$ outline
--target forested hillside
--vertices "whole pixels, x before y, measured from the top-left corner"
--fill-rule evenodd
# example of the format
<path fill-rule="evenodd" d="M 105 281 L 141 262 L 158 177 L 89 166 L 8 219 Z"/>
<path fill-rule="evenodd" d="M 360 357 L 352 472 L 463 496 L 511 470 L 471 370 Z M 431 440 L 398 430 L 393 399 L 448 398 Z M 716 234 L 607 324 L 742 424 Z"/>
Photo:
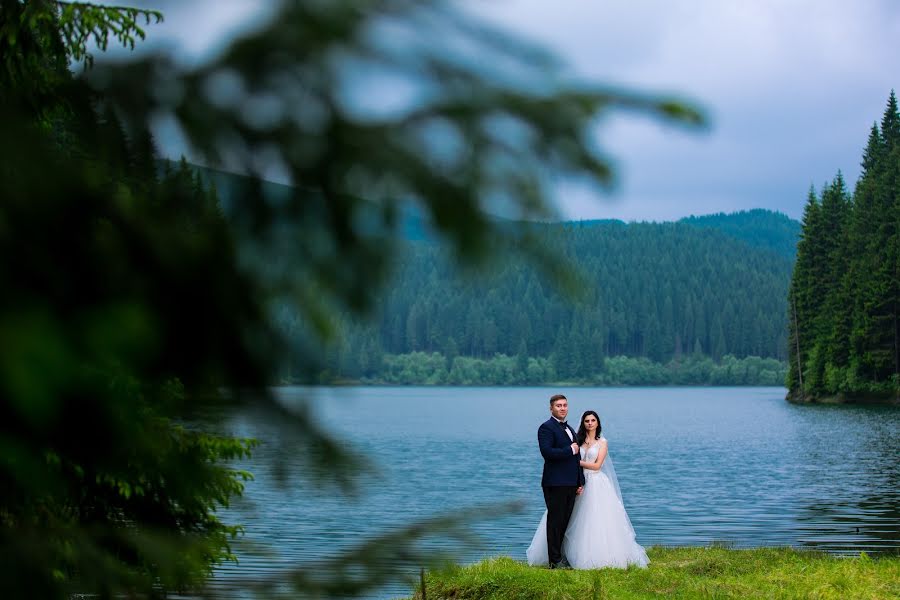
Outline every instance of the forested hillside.
<path fill-rule="evenodd" d="M 730 214 L 720 213 L 702 216 L 692 216 L 678 221 L 697 227 L 718 230 L 732 237 L 746 241 L 755 247 L 769 248 L 786 257 L 793 259 L 796 254 L 798 236 L 800 232 L 800 224 L 783 214 L 761 209 L 754 209 Z"/>
<path fill-rule="evenodd" d="M 790 291 L 790 346 L 789 399 L 814 400 L 830 397 L 859 398 L 900 398 L 900 224 L 900 114 L 895 96 L 892 91 L 880 125 L 873 124 L 862 159 L 862 172 L 852 196 L 840 174 L 818 194 L 810 191 L 803 219 L 802 234 Z"/>
<path fill-rule="evenodd" d="M 787 349 L 787 293 L 799 224 L 782 215 L 763 210 L 693 218 L 674 223 L 575 222 L 534 226 L 542 243 L 560 252 L 582 278 L 581 294 L 576 299 L 559 291 L 523 258 L 496 257 L 492 269 L 476 277 L 459 274 L 438 247 L 423 241 L 408 241 L 392 283 L 379 301 L 373 320 L 365 325 L 345 320 L 338 324 L 340 342 L 323 356 L 326 378 L 381 381 L 449 383 L 573 381 L 619 383 L 782 383 Z M 730 360 L 757 357 L 772 359 L 752 372 L 767 371 L 767 376 L 725 374 L 717 379 L 713 372 L 727 355 Z M 657 367 L 689 362 L 704 373 L 687 376 L 653 371 Z M 302 338 L 303 326 L 287 316 L 280 321 L 291 337 Z M 469 373 L 453 377 L 451 372 L 469 363 Z M 611 376 L 616 367 L 641 373 Z M 285 379 L 296 376 L 287 366 Z"/>

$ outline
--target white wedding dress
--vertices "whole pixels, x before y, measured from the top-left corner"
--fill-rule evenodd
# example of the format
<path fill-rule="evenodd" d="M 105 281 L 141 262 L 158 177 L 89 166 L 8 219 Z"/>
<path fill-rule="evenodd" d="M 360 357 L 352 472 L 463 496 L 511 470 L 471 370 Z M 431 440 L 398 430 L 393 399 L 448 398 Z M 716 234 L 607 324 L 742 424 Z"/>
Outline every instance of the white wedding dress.
<path fill-rule="evenodd" d="M 635 533 L 624 507 L 620 490 L 611 458 L 608 454 L 599 470 L 584 469 L 586 482 L 583 493 L 576 497 L 574 508 L 564 537 L 562 553 L 574 569 L 594 569 L 608 567 L 624 568 L 630 565 L 645 567 L 650 563 L 645 550 L 635 541 Z M 529 565 L 547 566 L 549 561 L 546 534 L 547 511 L 545 511 L 526 554 Z M 586 450 L 582 447 L 581 452 L 582 460 L 593 462 L 598 457 L 600 442 Z"/>

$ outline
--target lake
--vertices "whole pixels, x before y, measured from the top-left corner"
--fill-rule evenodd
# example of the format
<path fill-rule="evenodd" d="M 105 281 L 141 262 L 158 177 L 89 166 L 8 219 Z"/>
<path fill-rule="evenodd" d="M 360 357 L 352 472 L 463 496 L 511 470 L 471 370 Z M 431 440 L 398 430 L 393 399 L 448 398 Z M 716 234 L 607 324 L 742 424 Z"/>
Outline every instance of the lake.
<path fill-rule="evenodd" d="M 350 468 L 357 477 L 357 496 L 346 497 L 343 486 L 310 482 L 307 449 L 282 419 L 246 410 L 225 422 L 231 432 L 265 441 L 246 465 L 256 476 L 241 499 L 226 514 L 227 520 L 246 524 L 246 536 L 238 545 L 241 567 L 226 566 L 216 576 L 223 585 L 233 577 L 271 574 L 285 565 L 326 558 L 417 520 L 510 500 L 523 501 L 521 513 L 478 521 L 472 525 L 484 544 L 464 550 L 459 558 L 466 562 L 504 554 L 522 560 L 544 508 L 540 485 L 542 462 L 536 443 L 536 428 L 549 417 L 549 396 L 561 392 L 569 398 L 569 423 L 576 427 L 583 410 L 597 410 L 616 467 L 626 507 L 641 545 L 704 545 L 723 542 L 737 547 L 784 546 L 815 548 L 836 554 L 900 552 L 900 409 L 888 407 L 798 406 L 784 402 L 784 388 L 523 388 L 375 387 L 277 388 L 282 403 L 312 419 L 361 459 Z M 408 593 L 402 584 L 379 592 L 384 598 Z M 276 552 L 263 556 L 252 550 L 256 541 Z M 455 545 L 451 540 L 430 540 L 432 548 Z M 338 481 L 338 473 L 326 473 L 324 482 Z"/>

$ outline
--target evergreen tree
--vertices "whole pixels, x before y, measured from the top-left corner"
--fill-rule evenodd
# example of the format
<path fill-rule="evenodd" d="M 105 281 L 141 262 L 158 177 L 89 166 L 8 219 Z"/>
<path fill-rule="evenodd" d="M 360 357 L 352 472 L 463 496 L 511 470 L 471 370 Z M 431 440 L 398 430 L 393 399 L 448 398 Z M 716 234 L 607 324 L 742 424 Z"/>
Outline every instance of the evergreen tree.
<path fill-rule="evenodd" d="M 860 377 L 872 385 L 873 389 L 882 388 L 896 371 L 895 356 L 896 285 L 892 281 L 895 267 L 891 264 L 891 246 L 896 233 L 896 224 L 893 218 L 894 196 L 891 183 L 890 150 L 898 145 L 897 128 L 898 117 L 896 99 L 892 93 L 882 120 L 882 129 L 879 136 L 871 138 L 863 161 L 870 164 L 862 174 L 856 190 L 851 245 L 861 253 L 854 256 L 857 292 L 852 339 Z"/>
<path fill-rule="evenodd" d="M 788 385 L 790 394 L 799 394 L 801 398 L 813 392 L 804 381 L 804 372 L 807 367 L 807 359 L 815 341 L 815 325 L 820 298 L 815 297 L 820 254 L 818 250 L 820 225 L 820 208 L 815 190 L 812 186 L 808 193 L 802 221 L 801 235 L 797 245 L 797 256 L 794 267 L 789 295 L 789 303 L 790 317 L 789 321 L 791 345 L 789 357 Z"/>
<path fill-rule="evenodd" d="M 824 358 L 826 372 L 825 387 L 827 393 L 834 394 L 844 390 L 849 364 L 850 334 L 852 319 L 852 290 L 848 284 L 849 263 L 850 259 L 849 228 L 851 204 L 849 194 L 845 186 L 842 175 L 839 171 L 834 181 L 823 192 L 822 200 L 823 242 L 823 251 L 827 266 L 824 283 L 825 301 L 819 316 L 818 334 L 824 342 L 825 351 Z"/>

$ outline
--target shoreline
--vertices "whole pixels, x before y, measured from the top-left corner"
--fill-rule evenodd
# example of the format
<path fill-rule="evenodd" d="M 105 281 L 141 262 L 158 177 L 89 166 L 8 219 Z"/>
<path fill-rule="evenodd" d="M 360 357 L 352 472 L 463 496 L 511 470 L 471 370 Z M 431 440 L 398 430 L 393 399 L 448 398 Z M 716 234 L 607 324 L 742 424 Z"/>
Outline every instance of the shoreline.
<path fill-rule="evenodd" d="M 273 388 L 307 387 L 318 388 L 339 388 L 354 387 L 377 388 L 484 388 L 537 388 L 560 389 L 566 388 L 629 389 L 680 389 L 701 388 L 706 389 L 759 388 L 788 389 L 783 385 L 749 384 L 613 384 L 600 384 L 569 382 L 559 382 L 524 384 L 499 384 L 485 383 L 457 384 L 420 382 L 416 383 L 371 382 L 358 380 L 340 380 L 325 383 L 296 381 L 294 382 L 280 381 L 269 386 Z M 900 397 L 891 395 L 850 395 L 840 394 L 832 396 L 806 398 L 800 399 L 788 392 L 783 398 L 786 402 L 797 405 L 811 405 L 834 406 L 838 405 L 855 406 L 900 406 Z"/>
<path fill-rule="evenodd" d="M 826 396 L 812 397 L 803 397 L 789 392 L 784 399 L 789 403 L 797 405 L 832 405 L 879 406 L 900 406 L 900 397 L 892 394 L 839 394 Z"/>
<path fill-rule="evenodd" d="M 627 388 L 652 388 L 656 389 L 671 388 L 777 388 L 786 389 L 784 385 L 747 384 L 602 384 L 563 382 L 537 383 L 531 384 L 503 384 L 481 383 L 465 384 L 429 383 L 425 382 L 415 383 L 365 382 L 357 380 L 343 380 L 325 383 L 309 382 L 279 382 L 270 387 L 320 387 L 324 388 L 333 387 L 392 387 L 403 388 L 422 387 L 445 388 L 602 388 L 606 389 Z"/>

